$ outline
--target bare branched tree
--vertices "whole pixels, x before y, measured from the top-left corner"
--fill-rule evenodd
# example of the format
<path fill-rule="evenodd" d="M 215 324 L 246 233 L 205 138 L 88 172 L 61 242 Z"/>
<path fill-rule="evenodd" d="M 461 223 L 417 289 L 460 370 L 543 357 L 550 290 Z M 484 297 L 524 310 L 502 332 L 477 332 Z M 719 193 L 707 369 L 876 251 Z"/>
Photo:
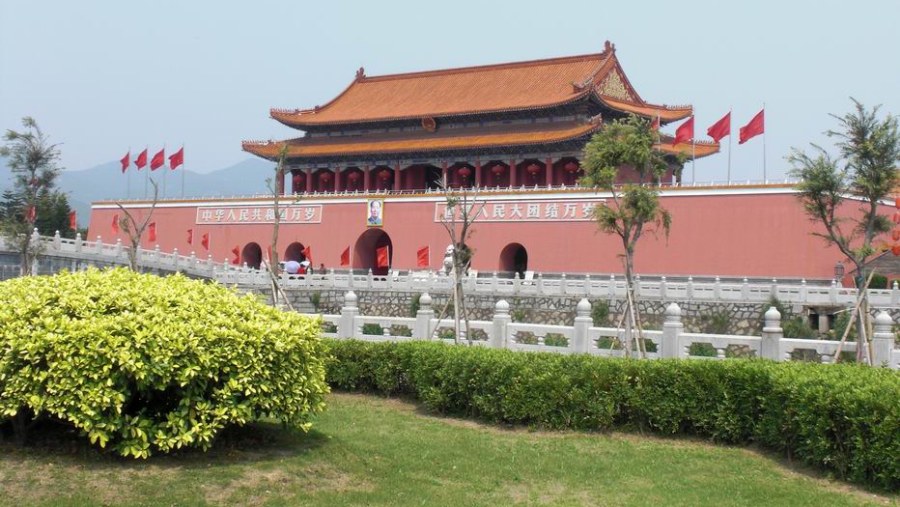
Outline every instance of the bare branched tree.
<path fill-rule="evenodd" d="M 138 258 L 138 250 L 140 246 L 142 235 L 150 223 L 156 206 L 158 201 L 158 184 L 151 178 L 149 178 L 153 193 L 150 209 L 146 216 L 136 216 L 118 201 L 114 204 L 122 211 L 123 216 L 119 218 L 118 226 L 127 234 L 130 243 L 128 248 L 129 264 L 130 268 L 134 271 L 139 271 Z"/>

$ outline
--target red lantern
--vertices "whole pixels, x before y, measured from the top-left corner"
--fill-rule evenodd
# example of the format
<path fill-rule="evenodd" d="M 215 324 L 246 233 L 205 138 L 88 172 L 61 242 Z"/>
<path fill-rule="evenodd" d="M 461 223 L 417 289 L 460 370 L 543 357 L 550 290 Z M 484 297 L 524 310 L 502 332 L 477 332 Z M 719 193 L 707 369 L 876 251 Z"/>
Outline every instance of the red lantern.
<path fill-rule="evenodd" d="M 378 174 L 378 176 L 381 180 L 386 181 L 391 178 L 391 171 L 387 169 L 382 169 Z"/>
<path fill-rule="evenodd" d="M 294 174 L 292 177 L 292 182 L 294 186 L 299 186 L 303 181 L 304 176 L 301 174 Z"/>
<path fill-rule="evenodd" d="M 564 169 L 568 172 L 570 173 L 574 173 L 578 171 L 579 170 L 579 166 L 576 162 L 570 161 L 564 165 Z"/>
<path fill-rule="evenodd" d="M 348 176 L 349 181 L 354 183 L 358 181 L 360 177 L 360 173 L 358 172 L 351 172 Z"/>
<path fill-rule="evenodd" d="M 900 230 L 896 229 L 895 228 L 892 232 L 892 237 L 894 241 L 900 241 Z"/>
<path fill-rule="evenodd" d="M 471 169 L 467 167 L 463 167 L 459 168 L 457 172 L 459 176 L 463 178 L 467 178 L 471 173 Z"/>
<path fill-rule="evenodd" d="M 327 172 L 323 173 L 321 173 L 319 178 L 321 182 L 328 183 L 331 179 L 331 173 Z"/>
<path fill-rule="evenodd" d="M 499 176 L 505 172 L 505 167 L 499 164 L 492 167 L 491 171 L 494 175 L 499 177 Z"/>
<path fill-rule="evenodd" d="M 895 211 L 895 212 L 892 217 L 893 222 L 896 224 L 900 224 L 900 211 Z"/>
<path fill-rule="evenodd" d="M 541 168 L 536 164 L 533 163 L 526 167 L 527 172 L 531 174 L 531 175 L 535 175 L 539 172 Z"/>
<path fill-rule="evenodd" d="M 892 246 L 891 250 L 894 256 L 900 256 L 900 244 L 896 244 Z"/>

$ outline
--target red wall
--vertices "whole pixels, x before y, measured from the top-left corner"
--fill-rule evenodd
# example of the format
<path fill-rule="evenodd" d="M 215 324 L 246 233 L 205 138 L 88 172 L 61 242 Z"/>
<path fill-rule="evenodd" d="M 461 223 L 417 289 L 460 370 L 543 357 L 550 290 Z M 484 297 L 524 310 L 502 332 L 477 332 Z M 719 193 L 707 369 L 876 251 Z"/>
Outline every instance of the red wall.
<path fill-rule="evenodd" d="M 647 274 L 832 278 L 835 263 L 842 258 L 838 251 L 810 234 L 815 226 L 806 218 L 795 196 L 786 189 L 742 192 L 677 190 L 664 193 L 662 203 L 672 214 L 673 224 L 670 236 L 646 234 L 637 246 L 636 271 Z M 502 248 L 511 243 L 521 243 L 527 250 L 529 271 L 622 273 L 620 238 L 599 232 L 594 222 L 529 222 L 507 223 L 483 222 L 476 224 L 470 244 L 475 250 L 473 268 L 482 271 L 498 270 Z M 183 255 L 195 250 L 200 258 L 208 255 L 199 244 L 203 233 L 210 233 L 210 251 L 217 262 L 232 258 L 231 249 L 253 241 L 266 248 L 271 240 L 271 224 L 196 225 L 196 205 L 211 205 L 211 201 L 185 203 L 164 202 L 154 211 L 159 247 L 167 253 L 176 248 Z M 341 253 L 349 246 L 353 252 L 357 240 L 367 231 L 365 199 L 320 201 L 304 199 L 300 205 L 323 203 L 323 215 L 321 224 L 281 224 L 278 250 L 282 258 L 288 245 L 296 240 L 311 248 L 314 266 L 339 267 Z M 415 268 L 417 249 L 430 246 L 432 270 L 440 267 L 444 251 L 449 242 L 445 229 L 434 221 L 435 202 L 416 198 L 386 199 L 383 230 L 392 240 L 392 267 L 396 269 Z M 111 228 L 112 216 L 122 213 L 109 203 L 96 203 L 92 212 L 88 239 L 101 235 L 104 242 L 114 242 Z M 518 200 L 556 198 L 560 194 L 518 195 Z M 187 244 L 187 229 L 194 229 L 194 246 Z M 561 196 L 569 200 L 586 194 Z M 152 248 L 145 235 L 144 246 Z M 355 268 L 363 261 L 354 259 Z M 117 236 L 127 242 L 122 232 Z"/>

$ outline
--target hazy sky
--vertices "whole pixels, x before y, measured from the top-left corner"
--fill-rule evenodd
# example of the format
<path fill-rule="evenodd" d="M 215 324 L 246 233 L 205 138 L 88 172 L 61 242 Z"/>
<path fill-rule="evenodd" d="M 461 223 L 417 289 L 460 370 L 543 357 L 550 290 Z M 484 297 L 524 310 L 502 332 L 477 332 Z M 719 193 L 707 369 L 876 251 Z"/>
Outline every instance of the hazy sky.
<path fill-rule="evenodd" d="M 783 177 L 787 168 L 784 158 L 791 146 L 805 147 L 809 141 L 826 142 L 820 132 L 835 125 L 827 113 L 843 113 L 851 109 L 850 96 L 900 115 L 900 1 L 668 1 L 498 2 L 458 0 L 444 2 L 342 1 L 94 1 L 0 0 L 0 129 L 18 128 L 21 116 L 32 115 L 62 148 L 64 166 L 81 170 L 120 158 L 130 147 L 133 154 L 148 145 L 153 152 L 165 144 L 169 153 L 184 144 L 186 168 L 203 173 L 251 158 L 239 148 L 242 139 L 282 139 L 297 133 L 267 117 L 270 107 L 305 108 L 327 102 L 347 86 L 360 65 L 371 75 L 484 64 L 600 52 L 606 39 L 613 41 L 624 70 L 642 97 L 651 103 L 694 104 L 698 138 L 705 138 L 705 129 L 733 107 L 732 174 L 737 178 L 762 178 L 763 138 L 737 145 L 737 130 L 766 103 L 766 152 L 769 177 Z M 696 162 L 697 180 L 724 179 L 728 161 L 728 137 L 722 153 Z"/>

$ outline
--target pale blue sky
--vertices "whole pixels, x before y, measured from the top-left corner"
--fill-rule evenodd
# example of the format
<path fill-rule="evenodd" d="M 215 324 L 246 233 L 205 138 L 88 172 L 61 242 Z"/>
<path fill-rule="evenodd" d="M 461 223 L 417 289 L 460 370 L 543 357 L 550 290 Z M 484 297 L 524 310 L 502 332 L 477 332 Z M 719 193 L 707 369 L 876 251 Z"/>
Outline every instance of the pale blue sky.
<path fill-rule="evenodd" d="M 615 43 L 625 72 L 645 101 L 695 105 L 698 138 L 705 138 L 706 128 L 733 107 L 732 174 L 737 178 L 762 178 L 762 137 L 738 147 L 736 131 L 766 103 L 768 176 L 783 177 L 788 148 L 822 140 L 821 131 L 835 125 L 827 114 L 849 111 L 851 95 L 868 104 L 883 104 L 883 110 L 900 115 L 900 1 L 666 1 L 494 2 L 465 0 L 445 2 L 402 1 L 250 2 L 0 0 L 0 129 L 17 128 L 22 115 L 32 115 L 62 148 L 65 167 L 80 170 L 117 159 L 128 150 L 186 147 L 186 167 L 202 173 L 251 158 L 239 148 L 241 139 L 289 138 L 297 133 L 268 118 L 269 107 L 304 108 L 327 102 L 347 86 L 361 64 L 369 75 L 485 64 L 599 52 L 606 38 Z M 697 180 L 725 179 L 728 139 L 721 154 L 696 162 Z"/>

